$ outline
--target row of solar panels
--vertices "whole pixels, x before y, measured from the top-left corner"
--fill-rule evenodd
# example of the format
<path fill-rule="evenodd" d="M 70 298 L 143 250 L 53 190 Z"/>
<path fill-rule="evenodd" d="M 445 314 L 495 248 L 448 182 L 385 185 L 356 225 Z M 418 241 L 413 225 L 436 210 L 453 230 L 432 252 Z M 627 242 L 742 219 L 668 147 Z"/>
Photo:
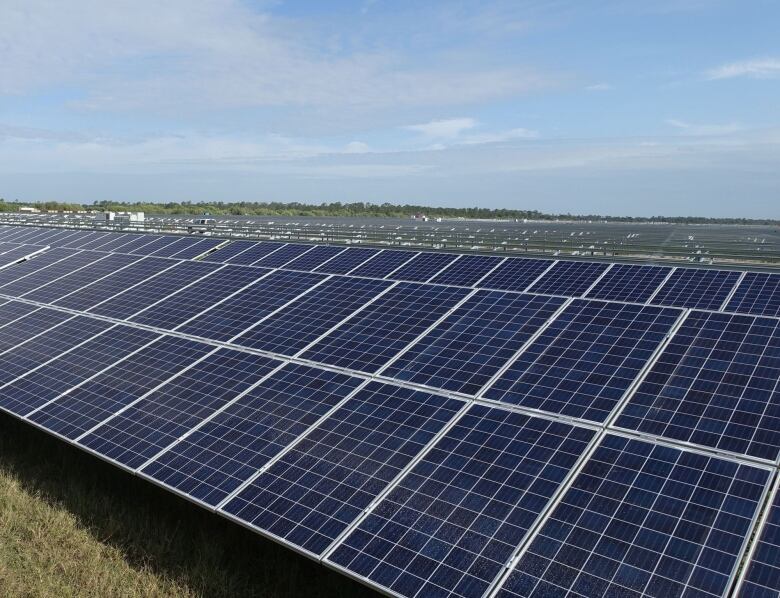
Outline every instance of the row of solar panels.
<path fill-rule="evenodd" d="M 54 259 L 50 251 L 0 274 L 0 294 L 83 311 L 101 303 L 130 306 L 107 314 L 144 324 L 224 340 L 223 326 L 263 343 L 278 339 L 265 356 L 16 301 L 2 305 L 0 407 L 249 525 L 377 585 L 403 595 L 480 595 L 492 587 L 511 558 L 514 566 L 501 591 L 507 595 L 620 594 L 722 595 L 728 587 L 774 471 L 768 466 L 622 435 L 613 425 L 760 459 L 777 460 L 776 422 L 778 349 L 777 320 L 666 308 L 442 287 L 277 270 L 273 272 L 203 263 L 96 255 L 81 269 L 41 273 L 86 251 Z M 591 425 L 518 412 L 357 375 L 345 362 L 366 373 L 404 371 L 462 385 L 489 367 L 497 401 L 612 425 L 608 434 Z M 771 555 L 774 508 L 748 573 L 747 589 L 778 587 Z M 169 288 L 155 291 L 164 273 L 183 268 L 214 268 L 206 278 L 194 276 L 175 296 Z M 169 264 L 154 280 L 116 277 L 146 270 L 161 260 Z M 653 366 L 627 404 L 621 404 L 640 373 L 652 361 Z M 226 293 L 213 284 L 228 273 L 241 280 Z M 302 337 L 319 350 L 305 359 L 296 347 Z M 323 343 L 339 326 L 320 321 L 331 316 L 347 329 Z M 237 273 L 255 271 L 251 283 Z"/>

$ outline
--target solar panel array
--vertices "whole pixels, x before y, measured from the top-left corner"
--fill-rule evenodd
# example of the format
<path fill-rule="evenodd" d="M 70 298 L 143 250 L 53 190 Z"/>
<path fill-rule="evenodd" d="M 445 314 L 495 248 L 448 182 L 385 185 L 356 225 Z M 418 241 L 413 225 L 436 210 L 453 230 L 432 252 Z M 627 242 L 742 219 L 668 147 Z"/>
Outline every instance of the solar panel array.
<path fill-rule="evenodd" d="M 151 234 L 21 227 L 0 227 L 0 409 L 58 437 L 388 594 L 404 596 L 728 596 L 780 596 L 778 469 L 780 453 L 780 275 L 759 272 L 474 255 Z"/>

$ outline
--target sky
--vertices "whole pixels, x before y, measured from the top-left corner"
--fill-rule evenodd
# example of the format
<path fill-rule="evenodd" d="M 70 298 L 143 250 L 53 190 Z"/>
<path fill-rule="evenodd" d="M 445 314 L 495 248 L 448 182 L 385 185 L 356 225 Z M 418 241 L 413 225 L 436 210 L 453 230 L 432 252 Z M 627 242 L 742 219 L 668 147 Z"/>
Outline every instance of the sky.
<path fill-rule="evenodd" d="M 409 203 L 442 206 L 532 209 L 553 213 L 780 218 L 780 3 L 775 0 L 544 0 L 476 1 L 334 0 L 314 2 L 242 0 L 1 0 L 0 15 L 0 198 L 24 201 L 265 201 Z"/>

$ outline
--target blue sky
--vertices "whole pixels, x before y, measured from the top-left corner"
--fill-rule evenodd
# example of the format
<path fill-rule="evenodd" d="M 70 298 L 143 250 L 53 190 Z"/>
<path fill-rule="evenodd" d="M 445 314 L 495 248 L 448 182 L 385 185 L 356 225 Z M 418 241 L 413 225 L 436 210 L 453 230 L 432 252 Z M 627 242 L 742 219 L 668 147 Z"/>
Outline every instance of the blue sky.
<path fill-rule="evenodd" d="M 423 2 L 388 1 L 274 2 L 227 0 L 3 0 L 0 9 L 0 197 L 30 201 L 53 199 L 65 201 L 123 200 L 367 201 L 536 209 L 549 212 L 780 217 L 780 4 L 774 0 L 578 0 L 519 0 L 503 2 Z"/>

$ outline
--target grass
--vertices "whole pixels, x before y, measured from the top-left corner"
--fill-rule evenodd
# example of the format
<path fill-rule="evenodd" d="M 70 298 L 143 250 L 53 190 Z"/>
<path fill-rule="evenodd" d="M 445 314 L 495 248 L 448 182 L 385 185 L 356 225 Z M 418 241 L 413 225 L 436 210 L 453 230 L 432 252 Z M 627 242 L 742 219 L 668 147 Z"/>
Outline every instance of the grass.
<path fill-rule="evenodd" d="M 144 481 L 134 477 L 4 414 L 0 414 L 0 596 L 168 596 L 183 597 L 206 596 L 253 596 L 262 597 L 305 596 L 314 598 L 364 596 L 373 593 L 367 588 Z"/>

